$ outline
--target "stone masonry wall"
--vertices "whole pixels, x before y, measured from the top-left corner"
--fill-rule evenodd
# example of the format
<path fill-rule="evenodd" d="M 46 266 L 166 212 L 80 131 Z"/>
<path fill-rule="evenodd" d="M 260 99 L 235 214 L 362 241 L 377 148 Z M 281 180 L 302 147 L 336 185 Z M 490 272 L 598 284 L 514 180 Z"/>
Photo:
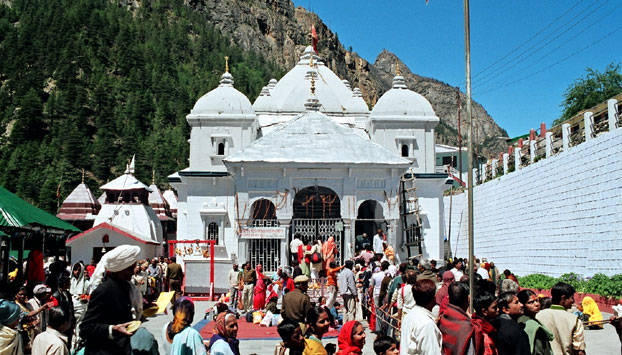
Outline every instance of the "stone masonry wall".
<path fill-rule="evenodd" d="M 501 271 L 506 268 L 519 275 L 539 273 L 555 276 L 570 272 L 588 276 L 601 272 L 610 275 L 622 273 L 620 258 L 622 254 L 622 129 L 616 129 L 558 154 L 478 186 L 474 187 L 474 212 L 475 256 L 493 261 Z M 459 257 L 466 257 L 468 253 L 467 212 L 467 194 L 453 195 L 451 238 L 451 250 Z M 449 195 L 445 199 L 445 225 L 449 226 Z"/>

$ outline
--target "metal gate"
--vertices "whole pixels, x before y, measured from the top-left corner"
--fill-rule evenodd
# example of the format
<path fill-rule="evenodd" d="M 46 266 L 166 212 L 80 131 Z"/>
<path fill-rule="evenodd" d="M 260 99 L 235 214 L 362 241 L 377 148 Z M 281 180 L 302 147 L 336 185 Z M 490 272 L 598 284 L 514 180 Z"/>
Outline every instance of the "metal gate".
<path fill-rule="evenodd" d="M 281 262 L 281 243 L 285 240 L 281 239 L 248 239 L 248 260 L 254 269 L 257 264 L 262 264 L 264 272 L 276 272 Z"/>
<path fill-rule="evenodd" d="M 251 262 L 252 267 L 255 268 L 257 264 L 262 264 L 264 272 L 276 272 L 282 261 L 281 254 L 281 243 L 285 241 L 282 239 L 248 239 L 248 261 Z M 249 222 L 249 226 L 256 227 L 277 227 L 281 225 L 277 219 L 256 219 Z"/>
<path fill-rule="evenodd" d="M 292 225 L 290 237 L 290 241 L 297 232 L 301 236 L 302 241 L 312 242 L 318 239 L 325 243 L 330 236 L 334 236 L 336 246 L 339 251 L 339 263 L 343 262 L 343 243 L 344 235 L 343 231 L 336 231 L 336 223 L 343 223 L 342 219 L 338 218 L 332 219 L 292 219 Z"/>

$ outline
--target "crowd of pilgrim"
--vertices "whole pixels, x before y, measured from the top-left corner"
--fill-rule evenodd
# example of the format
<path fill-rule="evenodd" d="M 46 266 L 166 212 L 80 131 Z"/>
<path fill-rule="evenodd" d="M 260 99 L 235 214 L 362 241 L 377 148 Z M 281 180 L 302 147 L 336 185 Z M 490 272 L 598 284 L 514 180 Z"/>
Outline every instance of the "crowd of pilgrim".
<path fill-rule="evenodd" d="M 239 269 L 235 264 L 229 275 L 231 291 L 214 306 L 212 334 L 205 338 L 194 328 L 195 306 L 191 298 L 184 296 L 181 287 L 183 272 L 174 259 L 138 260 L 141 248 L 122 244 L 105 254 L 99 262 L 68 264 L 59 259 L 44 264 L 42 256 L 32 252 L 26 264 L 26 284 L 13 292 L 6 291 L 0 302 L 0 354 L 159 354 L 159 343 L 167 354 L 212 354 L 239 355 L 238 322 L 252 322 L 257 313 L 270 314 L 281 338 L 275 345 L 274 354 L 336 354 L 341 355 L 362 354 L 369 334 L 374 334 L 373 347 L 375 354 L 486 354 L 585 354 L 585 328 L 598 329 L 610 322 L 622 337 L 621 317 L 604 320 L 594 300 L 587 296 L 576 304 L 574 287 L 560 282 L 550 290 L 550 297 L 520 288 L 517 278 L 507 269 L 501 274 L 491 261 L 459 259 L 444 262 L 437 268 L 436 261 L 414 258 L 399 264 L 380 232 L 368 243 L 357 244 L 357 256 L 338 266 L 338 249 L 328 241 L 318 249 L 303 242 L 293 255 L 290 266 L 284 266 L 270 276 L 265 276 L 260 264 L 253 268 L 248 262 Z M 148 332 L 139 322 L 161 291 L 173 291 L 170 320 L 158 335 Z M 473 270 L 474 298 L 470 299 L 469 268 Z M 323 336 L 332 331 L 337 336 L 337 344 Z"/>

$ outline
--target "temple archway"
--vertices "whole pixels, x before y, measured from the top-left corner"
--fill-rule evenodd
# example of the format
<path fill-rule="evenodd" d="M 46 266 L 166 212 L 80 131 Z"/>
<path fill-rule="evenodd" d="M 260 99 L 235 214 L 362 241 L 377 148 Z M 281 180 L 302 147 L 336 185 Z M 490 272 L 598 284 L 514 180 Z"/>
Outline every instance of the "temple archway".
<path fill-rule="evenodd" d="M 342 251 L 344 231 L 344 224 L 341 218 L 340 199 L 336 192 L 329 188 L 321 186 L 311 186 L 299 190 L 294 197 L 290 241 L 294 235 L 298 235 L 302 241 L 314 242 L 316 240 L 327 241 L 329 237 L 333 236 L 338 250 Z M 343 259 L 343 253 L 340 253 L 338 261 Z"/>
<path fill-rule="evenodd" d="M 337 194 L 332 189 L 321 186 L 314 186 L 304 188 L 298 191 L 294 197 L 293 210 L 293 218 L 320 219 L 341 218 L 340 204 L 340 200 Z"/>
<path fill-rule="evenodd" d="M 387 228 L 387 223 L 384 217 L 382 205 L 377 200 L 369 199 L 361 203 L 358 209 L 357 218 L 355 222 L 355 235 L 356 242 L 355 249 L 359 250 L 364 246 L 361 237 L 365 232 L 366 233 L 370 242 L 374 234 L 376 234 L 377 229 L 383 229 L 385 232 Z"/>

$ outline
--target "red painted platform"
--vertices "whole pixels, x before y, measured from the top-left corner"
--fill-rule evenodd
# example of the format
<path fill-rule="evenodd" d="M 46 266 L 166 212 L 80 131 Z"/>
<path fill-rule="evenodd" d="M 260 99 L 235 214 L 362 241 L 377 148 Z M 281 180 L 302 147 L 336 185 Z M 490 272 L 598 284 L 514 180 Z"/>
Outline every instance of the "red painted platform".
<path fill-rule="evenodd" d="M 244 340 L 257 340 L 261 339 L 268 340 L 280 340 L 281 338 L 278 334 L 276 326 L 268 327 L 262 327 L 257 324 L 247 323 L 243 317 L 238 320 L 238 334 L 237 339 Z M 205 320 L 194 326 L 205 340 L 209 340 L 213 334 L 214 326 L 214 321 L 207 322 Z M 340 331 L 332 329 L 324 335 L 324 338 L 334 338 L 338 337 Z"/>

